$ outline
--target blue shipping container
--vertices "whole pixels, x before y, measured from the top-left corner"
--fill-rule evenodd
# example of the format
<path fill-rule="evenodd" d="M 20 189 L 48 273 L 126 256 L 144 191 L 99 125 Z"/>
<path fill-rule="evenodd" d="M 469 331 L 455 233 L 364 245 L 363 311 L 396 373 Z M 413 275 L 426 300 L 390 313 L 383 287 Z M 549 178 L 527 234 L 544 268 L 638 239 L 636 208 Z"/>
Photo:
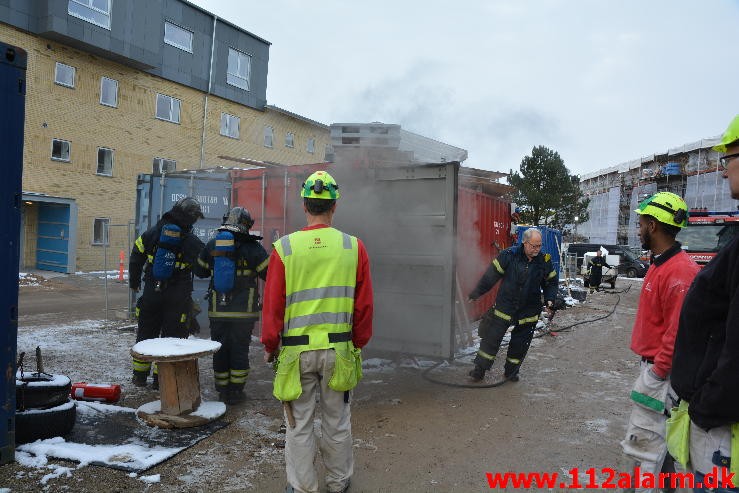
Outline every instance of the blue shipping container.
<path fill-rule="evenodd" d="M 560 272 L 560 256 L 562 240 L 562 236 L 561 231 L 544 226 L 535 226 L 542 233 L 542 248 L 541 253 L 550 254 L 552 263 L 559 276 Z M 522 242 L 522 236 L 524 231 L 532 227 L 533 226 L 518 226 L 516 230 L 517 240 L 516 245 L 520 245 Z"/>
<path fill-rule="evenodd" d="M 22 165 L 24 134 L 24 117 L 27 55 L 24 50 L 0 42 L 0 108 L 3 108 L 3 116 L 0 120 L 0 142 L 4 151 L 2 190 L 1 194 L 3 205 L 0 209 L 2 223 L 0 233 L 5 258 L 0 265 L 0 276 L 5 288 L 0 290 L 0 297 L 4 318 L 0 332 L 2 339 L 0 358 L 3 378 L 0 378 L 0 393 L 2 401 L 0 408 L 0 465 L 14 460 L 15 438 L 15 384 L 18 313 L 19 246 L 20 234 Z"/>

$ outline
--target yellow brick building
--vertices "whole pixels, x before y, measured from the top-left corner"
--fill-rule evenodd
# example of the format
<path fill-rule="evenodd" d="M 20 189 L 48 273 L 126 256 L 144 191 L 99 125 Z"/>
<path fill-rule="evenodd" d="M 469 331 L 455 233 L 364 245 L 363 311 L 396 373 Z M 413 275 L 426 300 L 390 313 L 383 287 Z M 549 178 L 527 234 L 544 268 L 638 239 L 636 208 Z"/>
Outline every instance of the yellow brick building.
<path fill-rule="evenodd" d="M 191 53 L 171 46 L 166 33 L 173 15 L 160 12 L 165 31 L 164 39 L 149 41 L 148 47 L 161 43 L 164 61 L 160 67 L 145 56 L 129 59 L 91 45 L 86 32 L 75 35 L 72 25 L 80 24 L 91 32 L 104 31 L 105 18 L 92 11 L 89 19 L 77 16 L 80 1 L 49 2 L 63 7 L 51 14 L 68 19 L 67 32 L 59 33 L 37 25 L 18 26 L 17 17 L 0 18 L 0 41 L 24 49 L 28 54 L 24 150 L 21 270 L 38 268 L 66 272 L 117 269 L 120 250 L 129 253 L 135 215 L 137 175 L 165 169 L 169 171 L 224 166 L 246 167 L 244 162 L 259 161 L 288 165 L 323 162 L 330 143 L 328 126 L 266 104 L 266 57 L 234 50 L 234 33 L 264 48 L 268 43 L 226 23 L 223 27 L 215 21 L 210 33 L 205 32 L 202 39 L 217 48 L 201 47 L 201 54 L 212 53 L 207 84 L 177 82 L 188 78 L 167 70 L 166 61 L 172 52 L 184 51 L 194 65 L 207 65 L 197 58 L 199 29 L 206 31 L 214 16 L 186 2 L 178 25 L 186 25 L 190 34 Z M 247 96 L 226 97 L 239 88 L 215 83 L 214 68 L 219 66 L 217 50 L 228 50 L 228 77 L 232 77 L 232 54 L 250 62 Z M 107 3 L 108 26 L 114 38 L 116 17 L 126 18 L 114 9 L 123 2 Z M 164 9 L 161 3 L 142 3 L 134 0 L 130 3 Z M 223 32 L 228 44 L 219 44 L 218 37 Z M 258 87 L 262 63 L 264 87 Z M 44 12 L 36 12 L 29 5 L 30 13 L 40 18 Z M 226 80 L 225 61 L 222 74 Z"/>

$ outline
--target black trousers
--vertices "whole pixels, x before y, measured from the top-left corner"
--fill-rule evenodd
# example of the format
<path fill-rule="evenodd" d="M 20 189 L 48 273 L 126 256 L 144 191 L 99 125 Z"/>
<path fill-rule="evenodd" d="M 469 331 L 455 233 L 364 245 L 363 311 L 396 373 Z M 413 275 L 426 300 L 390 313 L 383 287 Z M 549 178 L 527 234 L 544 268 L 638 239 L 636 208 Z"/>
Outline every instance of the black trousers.
<path fill-rule="evenodd" d="M 160 291 L 156 291 L 151 283 L 145 283 L 144 292 L 137 302 L 138 318 L 137 342 L 158 337 L 167 337 L 188 338 L 188 331 L 186 325 L 186 318 L 188 314 L 190 298 L 192 289 L 189 283 L 182 283 L 170 284 Z"/>
<path fill-rule="evenodd" d="M 249 349 L 253 330 L 257 319 L 253 318 L 230 319 L 226 318 L 210 318 L 210 325 L 211 340 L 221 342 L 221 347 L 213 356 L 213 366 L 217 388 L 227 387 L 232 390 L 239 390 L 243 389 L 250 365 L 249 360 Z"/>
<path fill-rule="evenodd" d="M 500 347 L 503 338 L 508 328 L 513 323 L 494 314 L 495 307 L 491 307 L 484 315 L 479 326 L 478 333 L 481 339 L 480 348 L 474 360 L 474 364 L 486 370 L 491 369 L 495 357 Z M 509 376 L 517 373 L 526 355 L 533 337 L 536 322 L 520 324 L 515 323 L 508 346 L 506 362 L 504 368 L 504 375 Z"/>

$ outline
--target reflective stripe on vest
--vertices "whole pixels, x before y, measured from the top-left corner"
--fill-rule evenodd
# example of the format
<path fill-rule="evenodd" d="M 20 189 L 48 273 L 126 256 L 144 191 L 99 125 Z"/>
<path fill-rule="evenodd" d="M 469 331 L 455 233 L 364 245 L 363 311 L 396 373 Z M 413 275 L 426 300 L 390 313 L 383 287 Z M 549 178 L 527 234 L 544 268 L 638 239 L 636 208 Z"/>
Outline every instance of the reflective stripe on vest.
<path fill-rule="evenodd" d="M 358 261 L 358 244 L 356 238 L 332 228 L 322 228 L 313 230 L 299 231 L 283 237 L 273 244 L 285 267 L 286 303 L 284 321 L 284 335 L 289 337 L 309 335 L 309 343 L 295 348 L 300 351 L 311 349 L 325 349 L 348 343 L 344 342 L 332 343 L 326 334 L 351 331 L 354 308 L 354 294 Z"/>

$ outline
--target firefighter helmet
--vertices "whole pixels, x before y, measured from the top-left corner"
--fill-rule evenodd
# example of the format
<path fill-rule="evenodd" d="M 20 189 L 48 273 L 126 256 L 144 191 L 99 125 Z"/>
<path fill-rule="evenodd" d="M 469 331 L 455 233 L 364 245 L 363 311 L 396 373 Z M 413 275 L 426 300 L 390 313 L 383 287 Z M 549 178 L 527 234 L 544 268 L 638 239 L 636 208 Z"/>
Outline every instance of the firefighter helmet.
<path fill-rule="evenodd" d="M 712 148 L 715 150 L 721 152 L 726 152 L 727 146 L 736 142 L 739 141 L 739 115 L 736 115 L 732 121 L 729 125 L 722 137 L 721 142 L 717 145 Z"/>
<path fill-rule="evenodd" d="M 244 234 L 248 234 L 251 227 L 253 226 L 254 222 L 249 212 L 246 208 L 239 206 L 232 208 L 226 217 L 224 217 L 224 222 L 223 224 L 227 230 Z"/>
<path fill-rule="evenodd" d="M 204 218 L 201 207 L 198 201 L 191 197 L 185 197 L 178 200 L 171 209 L 185 219 L 188 225 L 192 225 L 199 219 Z"/>
<path fill-rule="evenodd" d="M 301 197 L 305 198 L 328 199 L 336 199 L 340 198 L 340 194 L 338 190 L 339 186 L 330 174 L 325 171 L 316 171 L 308 177 L 302 185 L 301 192 Z"/>
<path fill-rule="evenodd" d="M 659 192 L 642 201 L 634 212 L 641 214 L 652 216 L 658 221 L 665 224 L 682 228 L 687 227 L 688 213 L 688 209 L 686 204 L 682 198 L 675 194 L 670 192 Z"/>

